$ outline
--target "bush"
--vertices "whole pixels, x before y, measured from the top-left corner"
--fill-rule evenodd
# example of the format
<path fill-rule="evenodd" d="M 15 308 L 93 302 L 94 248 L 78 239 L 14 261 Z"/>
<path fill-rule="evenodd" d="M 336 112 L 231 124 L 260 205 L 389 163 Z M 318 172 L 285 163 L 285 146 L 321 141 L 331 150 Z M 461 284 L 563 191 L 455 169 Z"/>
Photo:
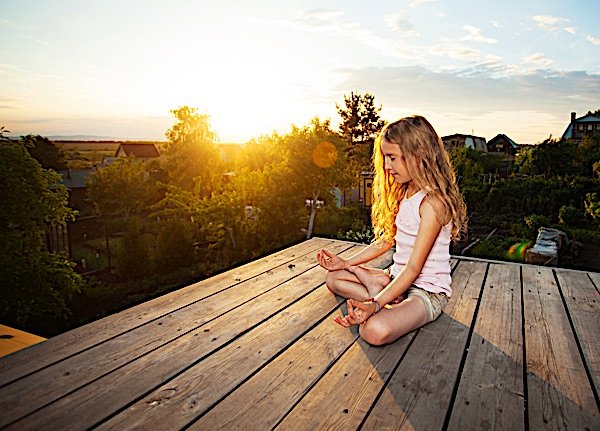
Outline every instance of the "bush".
<path fill-rule="evenodd" d="M 314 235 L 333 237 L 340 231 L 346 231 L 350 229 L 355 230 L 361 230 L 365 226 L 363 214 L 361 208 L 356 205 L 338 208 L 332 205 L 328 205 L 318 210 L 315 219 Z"/>
<path fill-rule="evenodd" d="M 192 233 L 189 224 L 179 220 L 168 220 L 160 232 L 157 242 L 157 246 L 154 257 L 156 270 L 163 272 L 170 272 L 186 266 L 192 265 L 194 261 L 194 250 L 192 244 Z"/>
<path fill-rule="evenodd" d="M 338 232 L 337 238 L 341 240 L 350 241 L 360 243 L 369 244 L 373 241 L 374 237 L 374 232 L 372 227 L 368 226 L 364 226 L 359 230 L 355 230 L 351 229 L 345 232 Z"/>
<path fill-rule="evenodd" d="M 550 220 L 545 216 L 534 214 L 532 215 L 526 216 L 524 219 L 527 226 L 530 228 L 537 234 L 538 231 L 540 227 L 547 226 L 550 224 Z"/>
<path fill-rule="evenodd" d="M 559 211 L 559 222 L 560 224 L 572 227 L 581 227 L 585 223 L 584 218 L 584 213 L 577 208 L 571 205 L 563 205 Z"/>
<path fill-rule="evenodd" d="M 124 280 L 135 280 L 143 278 L 149 273 L 148 264 L 150 260 L 150 253 L 148 241 L 142 231 L 142 225 L 140 219 L 130 219 L 116 251 L 116 259 L 115 263 L 117 276 Z"/>

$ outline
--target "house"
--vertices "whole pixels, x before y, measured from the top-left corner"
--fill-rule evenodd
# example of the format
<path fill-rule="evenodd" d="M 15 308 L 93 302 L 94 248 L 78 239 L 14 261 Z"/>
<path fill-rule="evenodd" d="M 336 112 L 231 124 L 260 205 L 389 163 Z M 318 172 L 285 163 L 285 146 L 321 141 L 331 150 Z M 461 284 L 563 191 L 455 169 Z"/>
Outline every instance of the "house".
<path fill-rule="evenodd" d="M 87 193 L 86 179 L 97 170 L 93 169 L 75 170 L 68 169 L 68 170 L 57 171 L 62 177 L 62 182 L 69 192 L 69 206 L 80 211 L 89 206 Z"/>
<path fill-rule="evenodd" d="M 484 152 L 487 152 L 486 138 L 471 135 L 457 134 L 441 137 L 445 147 L 449 151 L 455 147 L 465 147 L 477 150 Z"/>
<path fill-rule="evenodd" d="M 562 139 L 567 139 L 579 143 L 586 137 L 600 137 L 600 116 L 595 115 L 590 112 L 584 116 L 576 118 L 576 112 L 571 112 L 571 120 L 569 125 L 563 134 Z"/>
<path fill-rule="evenodd" d="M 161 156 L 155 144 L 153 143 L 121 143 L 117 149 L 114 157 L 133 157 L 139 159 L 148 159 L 157 158 Z"/>
<path fill-rule="evenodd" d="M 487 142 L 487 152 L 491 154 L 503 156 L 507 158 L 514 159 L 519 147 L 517 143 L 504 134 L 499 134 Z"/>

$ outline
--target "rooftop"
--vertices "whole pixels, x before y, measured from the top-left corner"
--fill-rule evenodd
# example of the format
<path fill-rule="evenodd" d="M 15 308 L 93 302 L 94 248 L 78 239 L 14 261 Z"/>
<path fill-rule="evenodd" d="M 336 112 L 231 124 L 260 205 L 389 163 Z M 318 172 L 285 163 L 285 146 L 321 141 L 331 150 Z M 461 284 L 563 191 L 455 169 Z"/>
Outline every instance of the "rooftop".
<path fill-rule="evenodd" d="M 324 286 L 325 271 L 316 265 L 315 252 L 322 247 L 350 257 L 365 245 L 315 238 L 60 335 L 0 359 L 0 428 L 42 429 L 52 422 L 54 429 L 257 429 L 367 429 L 400 428 L 421 430 L 462 429 L 600 429 L 598 390 L 600 379 L 600 293 L 600 274 L 485 260 L 453 258 L 453 296 L 438 320 L 383 347 L 372 347 L 358 338 L 356 328 L 344 329 L 331 320 L 345 308 L 343 299 L 332 295 Z M 392 264 L 389 253 L 376 263 L 382 268 Z"/>

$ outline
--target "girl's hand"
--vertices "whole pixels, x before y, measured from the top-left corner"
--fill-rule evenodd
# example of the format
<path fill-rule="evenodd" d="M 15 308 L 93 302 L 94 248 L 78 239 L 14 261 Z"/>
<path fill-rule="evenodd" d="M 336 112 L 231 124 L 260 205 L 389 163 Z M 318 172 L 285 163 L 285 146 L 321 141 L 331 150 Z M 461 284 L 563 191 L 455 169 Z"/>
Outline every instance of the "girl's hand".
<path fill-rule="evenodd" d="M 340 257 L 331 253 L 324 249 L 321 249 L 317 254 L 317 260 L 321 267 L 329 271 L 345 269 L 349 266 L 347 260 Z"/>
<path fill-rule="evenodd" d="M 341 326 L 347 327 L 364 323 L 375 313 L 376 308 L 376 304 L 372 302 L 361 302 L 350 299 L 347 301 L 348 315 L 344 317 L 338 316 L 333 320 Z"/>

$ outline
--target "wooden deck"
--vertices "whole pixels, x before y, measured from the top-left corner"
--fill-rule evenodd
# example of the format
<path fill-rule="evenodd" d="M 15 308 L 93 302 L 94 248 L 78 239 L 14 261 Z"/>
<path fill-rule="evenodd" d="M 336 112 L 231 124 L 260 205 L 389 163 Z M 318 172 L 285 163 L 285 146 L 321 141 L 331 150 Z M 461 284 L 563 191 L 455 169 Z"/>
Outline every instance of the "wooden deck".
<path fill-rule="evenodd" d="M 413 429 L 417 430 L 466 429 L 535 430 L 542 429 L 599 430 L 600 340 L 600 274 L 507 263 L 465 259 L 453 259 L 453 295 L 440 319 L 384 347 L 371 347 L 357 337 L 356 328 L 344 329 L 331 321 L 346 306 L 323 286 L 325 271 L 316 265 L 315 253 L 321 246 L 350 257 L 364 246 L 347 242 L 313 239 L 50 339 L 0 359 L 0 429 L 150 429 L 154 430 L 273 429 Z M 378 263 L 382 268 L 390 264 L 389 254 Z"/>

